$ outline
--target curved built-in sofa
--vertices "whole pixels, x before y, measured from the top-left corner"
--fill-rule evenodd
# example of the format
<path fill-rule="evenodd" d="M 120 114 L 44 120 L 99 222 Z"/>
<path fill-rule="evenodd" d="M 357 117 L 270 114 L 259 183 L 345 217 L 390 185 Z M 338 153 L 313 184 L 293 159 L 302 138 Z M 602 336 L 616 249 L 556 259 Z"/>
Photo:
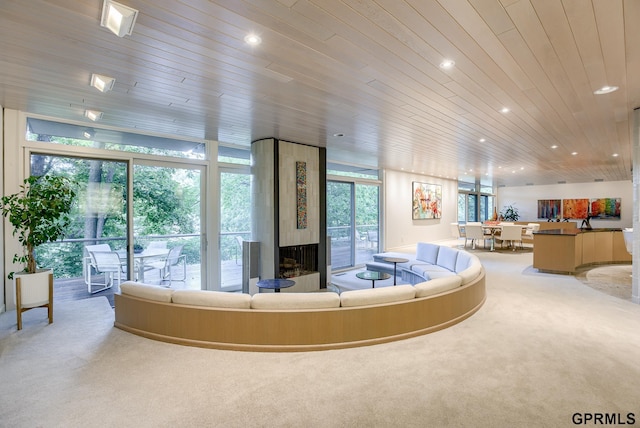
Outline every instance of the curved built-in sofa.
<path fill-rule="evenodd" d="M 368 289 L 344 291 L 340 294 L 328 291 L 307 293 L 260 293 L 253 295 L 201 290 L 177 290 L 153 285 L 131 282 L 122 283 L 120 293 L 115 293 L 115 327 L 149 338 L 173 343 L 211 348 L 252 351 L 301 351 L 343 348 L 376 344 L 422 335 L 451 326 L 469 317 L 481 307 L 485 300 L 485 271 L 476 256 L 461 250 L 419 243 L 416 259 L 427 245 L 430 252 L 445 249 L 449 263 L 453 260 L 453 271 L 420 283 Z"/>

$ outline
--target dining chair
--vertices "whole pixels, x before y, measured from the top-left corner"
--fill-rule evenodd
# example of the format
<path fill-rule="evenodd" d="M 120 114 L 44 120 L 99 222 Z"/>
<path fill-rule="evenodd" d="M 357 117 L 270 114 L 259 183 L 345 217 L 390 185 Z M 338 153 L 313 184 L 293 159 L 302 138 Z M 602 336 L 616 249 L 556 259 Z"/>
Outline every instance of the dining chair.
<path fill-rule="evenodd" d="M 481 224 L 477 224 L 467 223 L 465 226 L 465 249 L 466 247 L 466 240 L 470 239 L 472 242 L 472 249 L 476 248 L 476 240 L 482 240 L 484 249 L 485 245 L 485 239 L 491 239 L 491 234 L 485 234 L 484 230 Z"/>
<path fill-rule="evenodd" d="M 524 234 L 531 239 L 533 239 L 533 234 L 538 231 L 540 230 L 540 224 L 536 223 L 528 223 L 525 229 Z"/>
<path fill-rule="evenodd" d="M 503 225 L 500 237 L 502 247 L 505 241 L 509 241 L 513 247 L 514 252 L 516 248 L 516 242 L 520 242 L 520 246 L 522 250 L 522 235 L 523 225 Z"/>
<path fill-rule="evenodd" d="M 93 268 L 98 275 L 104 275 L 103 282 L 93 283 L 91 272 L 89 272 L 88 281 L 88 292 L 92 294 L 108 289 L 112 287 L 115 279 L 117 279 L 118 287 L 122 281 L 122 274 L 125 274 L 126 279 L 126 267 L 117 252 L 113 251 L 91 251 L 89 252 L 91 259 L 91 268 Z M 93 289 L 93 285 L 97 285 L 103 287 L 96 290 Z"/>
<path fill-rule="evenodd" d="M 625 243 L 626 248 L 629 254 L 633 254 L 633 228 L 627 228 L 623 229 L 623 235 Z"/>
<path fill-rule="evenodd" d="M 458 223 L 457 225 L 458 231 L 458 236 L 465 239 L 464 246 L 466 248 L 467 241 L 466 232 L 466 225 L 462 224 L 462 225 Z"/>

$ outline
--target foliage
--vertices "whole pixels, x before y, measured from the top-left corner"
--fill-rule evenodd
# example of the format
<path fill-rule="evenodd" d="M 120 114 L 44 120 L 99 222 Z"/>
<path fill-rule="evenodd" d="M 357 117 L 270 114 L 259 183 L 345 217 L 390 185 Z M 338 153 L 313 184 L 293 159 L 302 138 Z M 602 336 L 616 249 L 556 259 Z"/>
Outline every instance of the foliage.
<path fill-rule="evenodd" d="M 510 221 L 516 221 L 520 218 L 519 217 L 518 209 L 512 205 L 507 205 L 501 210 L 500 215 L 501 216 L 503 220 Z"/>
<path fill-rule="evenodd" d="M 71 181 L 63 176 L 29 176 L 20 187 L 20 191 L 14 194 L 2 197 L 2 215 L 7 218 L 14 228 L 13 235 L 17 235 L 20 243 L 23 247 L 23 255 L 15 254 L 12 262 L 25 264 L 25 273 L 36 273 L 35 249 L 42 244 L 55 241 L 64 236 L 71 221 L 69 214 L 72 208 L 76 192 Z M 13 279 L 13 271 L 8 277 Z"/>

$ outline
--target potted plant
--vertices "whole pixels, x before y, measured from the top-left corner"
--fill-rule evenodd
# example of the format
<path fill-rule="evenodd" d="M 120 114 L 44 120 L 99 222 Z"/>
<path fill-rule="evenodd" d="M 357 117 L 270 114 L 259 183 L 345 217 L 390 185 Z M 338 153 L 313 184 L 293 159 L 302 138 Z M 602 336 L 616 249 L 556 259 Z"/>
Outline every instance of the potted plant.
<path fill-rule="evenodd" d="M 18 192 L 14 194 L 2 197 L 2 215 L 7 218 L 13 227 L 13 235 L 17 237 L 23 249 L 22 254 L 14 254 L 13 263 L 24 263 L 23 271 L 9 273 L 8 278 L 20 277 L 20 281 L 16 281 L 16 304 L 18 311 L 18 328 L 21 328 L 20 311 L 34 307 L 51 305 L 52 271 L 49 269 L 37 269 L 35 254 L 37 247 L 45 243 L 55 241 L 63 236 L 71 221 L 69 214 L 72 208 L 76 193 L 73 182 L 65 177 L 47 176 L 31 176 L 25 179 Z M 51 306 L 49 307 L 49 317 L 52 322 Z"/>
<path fill-rule="evenodd" d="M 511 205 L 509 205 L 504 207 L 500 214 L 502 220 L 507 221 L 516 221 L 520 218 L 519 217 L 518 209 Z"/>

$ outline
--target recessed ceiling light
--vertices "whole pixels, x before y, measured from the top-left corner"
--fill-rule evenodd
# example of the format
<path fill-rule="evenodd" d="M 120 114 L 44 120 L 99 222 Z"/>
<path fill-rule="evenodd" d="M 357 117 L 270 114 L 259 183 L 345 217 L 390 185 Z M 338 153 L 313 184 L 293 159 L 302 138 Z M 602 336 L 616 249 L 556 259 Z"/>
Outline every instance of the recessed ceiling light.
<path fill-rule="evenodd" d="M 106 76 L 93 73 L 91 77 L 90 85 L 95 88 L 102 92 L 106 92 L 112 90 L 116 79 L 108 76 Z"/>
<path fill-rule="evenodd" d="M 507 113 L 511 110 L 509 108 L 505 107 L 504 107 L 499 111 L 502 113 Z"/>
<path fill-rule="evenodd" d="M 452 68 L 455 64 L 455 62 L 451 60 L 446 59 L 442 61 L 439 66 L 444 69 L 448 69 Z"/>
<path fill-rule="evenodd" d="M 574 156 L 578 154 L 578 152 L 573 152 L 570 154 Z"/>
<path fill-rule="evenodd" d="M 261 44 L 262 40 L 259 36 L 253 33 L 252 33 L 245 36 L 244 41 L 248 44 L 252 46 L 256 46 L 260 44 Z"/>
<path fill-rule="evenodd" d="M 610 93 L 615 91 L 619 88 L 616 86 L 604 86 L 599 89 L 595 90 L 594 93 L 598 95 Z"/>
<path fill-rule="evenodd" d="M 612 154 L 613 157 L 617 157 L 620 155 L 617 153 Z"/>
<path fill-rule="evenodd" d="M 552 149 L 557 149 L 558 147 L 558 145 L 553 145 L 549 147 Z"/>
<path fill-rule="evenodd" d="M 484 142 L 487 140 L 485 138 L 481 138 L 480 137 L 479 142 Z"/>
<path fill-rule="evenodd" d="M 85 117 L 93 121 L 96 121 L 101 119 L 103 115 L 103 112 L 94 110 L 85 110 Z"/>
<path fill-rule="evenodd" d="M 106 27 L 119 37 L 132 34 L 133 27 L 135 23 L 138 14 L 138 10 L 134 9 L 111 0 L 104 0 L 101 21 L 101 26 Z"/>

